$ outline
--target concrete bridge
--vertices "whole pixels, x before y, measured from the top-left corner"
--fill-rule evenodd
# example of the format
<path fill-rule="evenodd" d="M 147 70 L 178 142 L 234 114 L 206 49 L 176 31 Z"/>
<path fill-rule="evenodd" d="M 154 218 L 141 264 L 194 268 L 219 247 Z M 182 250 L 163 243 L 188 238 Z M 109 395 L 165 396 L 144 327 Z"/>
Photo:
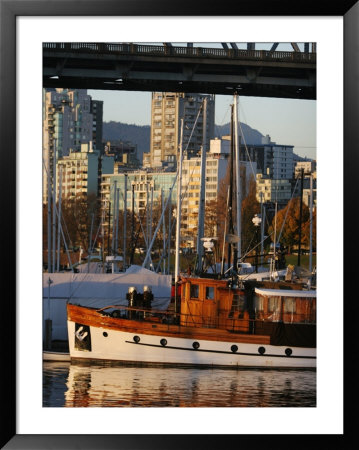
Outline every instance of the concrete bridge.
<path fill-rule="evenodd" d="M 125 43 L 43 43 L 43 87 L 52 87 L 142 91 L 211 93 L 215 94 L 232 95 L 236 92 L 242 96 L 276 97 L 283 98 L 316 99 L 316 52 L 309 52 L 308 43 L 305 47 L 308 51 L 301 52 L 296 44 L 292 44 L 293 51 L 275 51 L 276 44 L 269 50 L 256 50 L 254 44 L 248 44 L 245 50 L 239 48 L 234 44 L 222 44 L 222 48 L 193 47 L 190 43 L 183 47 L 170 44 L 156 45 Z"/>

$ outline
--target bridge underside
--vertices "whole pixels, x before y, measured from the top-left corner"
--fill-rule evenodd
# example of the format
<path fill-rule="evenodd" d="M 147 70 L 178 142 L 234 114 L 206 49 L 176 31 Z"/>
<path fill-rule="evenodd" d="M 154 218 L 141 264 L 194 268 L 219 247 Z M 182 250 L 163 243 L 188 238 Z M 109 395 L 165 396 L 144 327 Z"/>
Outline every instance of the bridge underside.
<path fill-rule="evenodd" d="M 50 79 L 44 80 L 44 87 L 61 88 L 93 89 L 104 90 L 162 92 L 180 92 L 203 93 L 210 93 L 222 95 L 232 95 L 236 92 L 241 96 L 247 96 L 301 99 L 315 99 L 316 95 L 315 88 L 306 86 L 298 86 L 264 83 L 251 83 L 246 81 L 234 82 L 230 83 L 201 81 L 186 81 L 154 80 L 149 77 L 145 79 L 135 79 L 130 77 L 121 83 L 114 80 L 104 82 L 104 78 L 66 77 L 61 77 L 61 79 Z"/>
<path fill-rule="evenodd" d="M 207 58 L 198 58 L 110 54 L 90 54 L 43 49 L 43 86 L 49 88 L 78 88 L 108 90 L 211 93 L 225 95 L 232 95 L 236 92 L 242 96 L 276 97 L 281 98 L 316 99 L 316 73 L 315 62 L 275 60 L 268 51 L 261 59 Z"/>

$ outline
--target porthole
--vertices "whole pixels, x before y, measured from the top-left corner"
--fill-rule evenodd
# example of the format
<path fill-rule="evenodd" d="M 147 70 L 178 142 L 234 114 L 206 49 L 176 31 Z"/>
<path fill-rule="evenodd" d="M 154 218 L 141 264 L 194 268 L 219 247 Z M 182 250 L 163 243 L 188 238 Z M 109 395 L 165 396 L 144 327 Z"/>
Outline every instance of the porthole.
<path fill-rule="evenodd" d="M 196 351 L 200 346 L 199 342 L 195 341 L 196 342 L 193 342 L 192 346 Z"/>
<path fill-rule="evenodd" d="M 292 354 L 292 349 L 291 348 L 287 348 L 285 349 L 285 353 L 287 356 L 291 356 Z"/>
<path fill-rule="evenodd" d="M 167 340 L 165 339 L 161 339 L 160 342 L 162 346 L 166 346 L 167 344 Z"/>
<path fill-rule="evenodd" d="M 139 343 L 140 341 L 140 337 L 136 335 L 133 337 L 133 339 L 135 343 Z"/>
<path fill-rule="evenodd" d="M 238 346 L 236 345 L 232 345 L 231 347 L 231 351 L 234 353 L 236 353 L 238 350 Z"/>
<path fill-rule="evenodd" d="M 106 337 L 108 337 L 108 333 L 107 332 L 103 332 L 103 336 Z"/>
<path fill-rule="evenodd" d="M 258 351 L 260 355 L 263 355 L 265 352 L 266 351 L 264 347 L 262 347 L 262 346 L 258 348 Z"/>

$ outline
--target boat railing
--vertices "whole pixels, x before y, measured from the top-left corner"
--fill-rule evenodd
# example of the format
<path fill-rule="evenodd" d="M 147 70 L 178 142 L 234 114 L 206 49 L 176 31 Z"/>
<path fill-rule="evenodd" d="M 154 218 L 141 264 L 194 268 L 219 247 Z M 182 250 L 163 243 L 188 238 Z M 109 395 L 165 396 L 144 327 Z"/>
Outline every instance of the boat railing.
<path fill-rule="evenodd" d="M 121 305 L 109 305 L 96 310 L 96 312 L 102 313 L 103 312 L 109 309 L 119 310 L 124 311 L 131 311 L 143 313 L 150 313 L 154 315 L 157 315 L 172 316 L 175 314 L 173 311 L 154 309 L 153 308 L 137 307 L 135 306 L 133 307 Z"/>
<path fill-rule="evenodd" d="M 96 312 L 116 318 L 128 318 L 138 320 L 145 320 L 159 321 L 163 323 L 170 323 L 179 324 L 185 327 L 208 328 L 214 328 L 237 332 L 249 333 L 254 331 L 257 325 L 268 323 L 276 323 L 281 322 L 285 324 L 315 324 L 315 318 L 309 317 L 304 314 L 291 315 L 287 314 L 281 317 L 274 315 L 265 315 L 258 313 L 250 316 L 247 314 L 233 313 L 215 317 L 196 314 L 191 313 L 187 314 L 181 313 L 171 310 L 162 310 L 150 308 L 138 307 L 133 307 L 121 305 L 109 305 L 95 310 Z"/>

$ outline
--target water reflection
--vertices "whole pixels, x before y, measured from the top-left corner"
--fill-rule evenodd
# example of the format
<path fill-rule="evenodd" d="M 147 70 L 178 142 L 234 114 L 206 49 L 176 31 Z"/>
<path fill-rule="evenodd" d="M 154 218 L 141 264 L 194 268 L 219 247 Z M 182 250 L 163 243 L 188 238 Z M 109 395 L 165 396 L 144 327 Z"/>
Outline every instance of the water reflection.
<path fill-rule="evenodd" d="M 237 371 L 227 370 L 126 367 L 91 366 L 49 362 L 44 364 L 44 387 L 43 402 L 44 406 L 91 407 L 280 407 L 312 407 L 316 406 L 316 371 L 290 370 L 241 370 Z"/>

